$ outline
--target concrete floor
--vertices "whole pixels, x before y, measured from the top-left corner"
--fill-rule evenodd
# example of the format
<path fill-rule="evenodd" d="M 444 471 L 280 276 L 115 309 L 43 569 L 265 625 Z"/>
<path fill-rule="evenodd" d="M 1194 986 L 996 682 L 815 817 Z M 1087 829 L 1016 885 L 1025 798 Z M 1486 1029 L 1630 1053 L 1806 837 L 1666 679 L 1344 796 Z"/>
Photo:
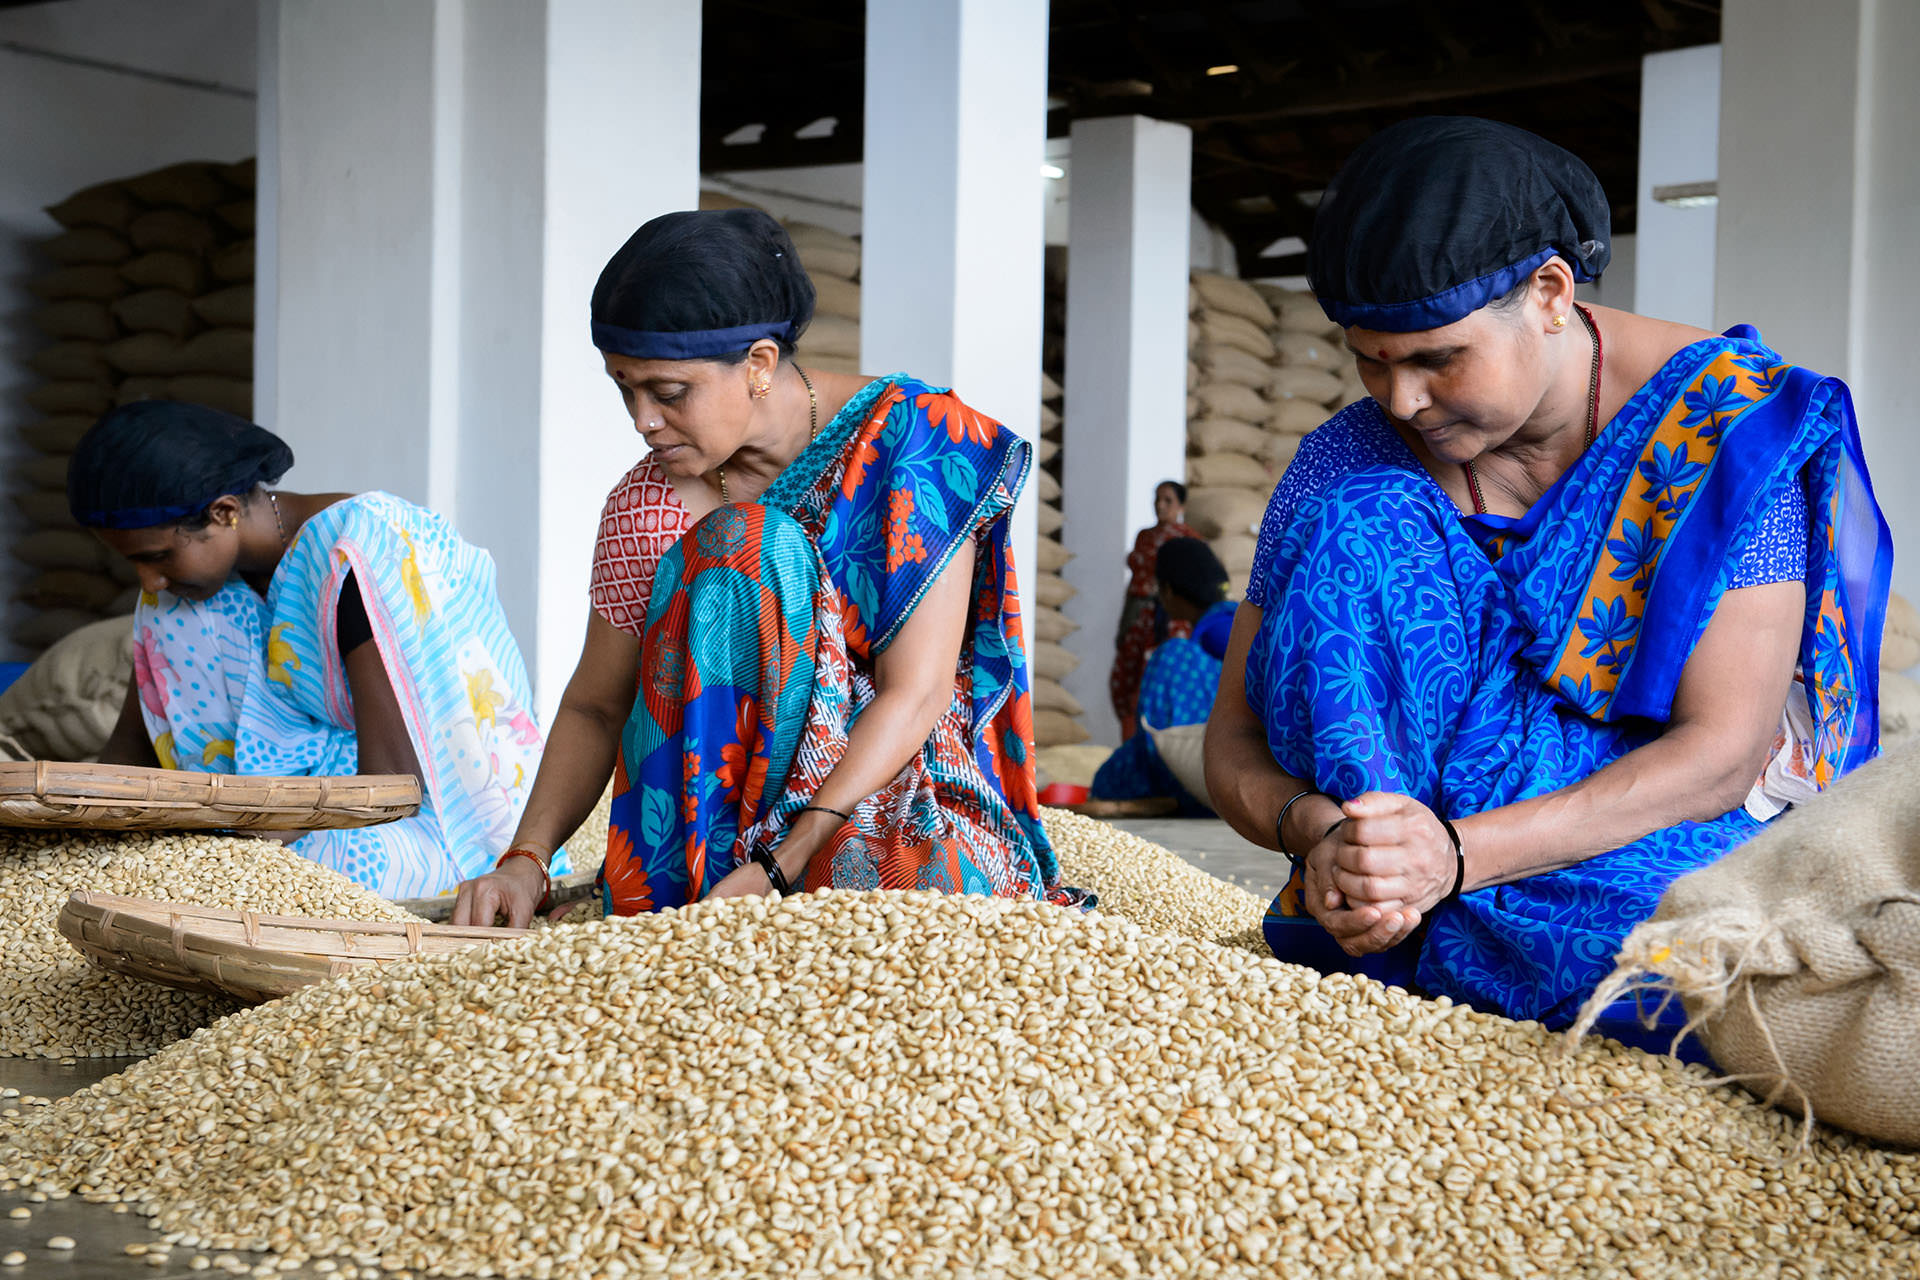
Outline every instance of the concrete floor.
<path fill-rule="evenodd" d="M 0 1256 L 17 1249 L 27 1256 L 23 1266 L 0 1269 L 0 1280 L 47 1278 L 51 1280 L 126 1280 L 188 1276 L 224 1280 L 225 1271 L 189 1269 L 196 1250 L 175 1247 L 164 1266 L 151 1266 L 148 1257 L 125 1254 L 125 1245 L 155 1240 L 136 1213 L 114 1214 L 109 1206 L 86 1203 L 76 1197 L 31 1204 L 21 1193 L 0 1193 Z M 1219 820 L 1165 818 L 1128 820 L 1114 824 L 1180 854 L 1196 867 L 1268 898 L 1276 892 L 1284 861 L 1275 853 L 1250 844 Z M 49 1060 L 0 1057 L 0 1088 L 12 1088 L 27 1096 L 60 1098 L 127 1068 L 138 1058 L 82 1059 L 70 1066 Z M 62 1235 L 72 1238 L 78 1247 L 70 1251 L 48 1250 L 47 1239 Z M 18 1205 L 31 1210 L 31 1218 L 19 1221 L 4 1215 Z M 236 1255 L 258 1264 L 271 1255 Z M 20 1107 L 18 1098 L 7 1098 L 0 1107 Z M 292 1276 L 314 1275 L 310 1268 L 302 1268 Z"/>

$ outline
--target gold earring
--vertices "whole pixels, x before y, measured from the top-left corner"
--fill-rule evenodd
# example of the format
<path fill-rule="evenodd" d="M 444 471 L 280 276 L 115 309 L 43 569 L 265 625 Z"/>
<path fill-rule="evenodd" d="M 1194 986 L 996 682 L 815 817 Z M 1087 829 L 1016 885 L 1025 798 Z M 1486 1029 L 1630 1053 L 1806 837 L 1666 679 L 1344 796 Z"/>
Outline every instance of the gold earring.
<path fill-rule="evenodd" d="M 763 377 L 753 381 L 751 388 L 753 396 L 757 398 L 764 398 L 770 393 L 771 387 L 770 379 Z"/>
<path fill-rule="evenodd" d="M 1555 315 L 1552 319 L 1552 323 L 1555 328 L 1564 328 L 1567 323 L 1567 317 L 1564 315 Z"/>

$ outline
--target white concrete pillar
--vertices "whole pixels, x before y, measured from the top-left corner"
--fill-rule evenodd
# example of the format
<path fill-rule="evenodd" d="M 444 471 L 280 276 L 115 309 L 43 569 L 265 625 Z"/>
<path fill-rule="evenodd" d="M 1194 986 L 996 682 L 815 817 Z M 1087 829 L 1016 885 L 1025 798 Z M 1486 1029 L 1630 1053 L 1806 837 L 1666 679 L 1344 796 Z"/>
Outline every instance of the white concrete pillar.
<path fill-rule="evenodd" d="M 1048 7 L 1033 0 L 870 0 L 867 16 L 863 202 L 861 368 L 871 374 L 903 370 L 936 385 L 951 385 L 966 402 L 1037 443 L 1043 322 L 1045 117 Z M 1035 574 L 1035 486 L 1031 479 L 1015 511 L 1012 544 L 1027 607 Z"/>
<path fill-rule="evenodd" d="M 1086 709 L 1085 723 L 1094 741 L 1117 745 L 1120 731 L 1107 694 L 1114 636 L 1128 578 L 1126 559 L 1137 531 L 1155 523 L 1152 498 L 1159 481 L 1185 478 L 1185 420 L 1192 135 L 1187 126 L 1132 116 L 1074 122 L 1072 129 L 1072 190 L 1069 214 L 1063 493 L 1064 543 L 1074 555 L 1064 574 L 1078 592 L 1065 611 L 1081 625 L 1068 642 L 1082 662 L 1065 683 Z"/>
<path fill-rule="evenodd" d="M 496 557 L 502 598 L 531 670 L 541 711 L 550 716 L 577 657 L 588 609 L 586 587 L 597 514 L 609 488 L 642 452 L 588 337 L 588 298 L 604 260 L 647 218 L 698 202 L 699 0 L 276 0 L 263 11 L 258 412 L 300 455 L 294 481 L 307 490 L 381 488 L 440 509 Z"/>
<path fill-rule="evenodd" d="M 1920 490 L 1920 442 L 1910 390 L 1910 313 L 1920 285 L 1920 110 L 1920 81 L 1906 64 L 1920 43 L 1920 5 L 1908 0 L 1840 0 L 1814 7 L 1787 0 L 1728 0 L 1723 12 L 1715 325 L 1750 322 L 1790 361 L 1845 378 L 1852 389 L 1870 469 L 1895 540 L 1894 588 L 1920 599 L 1920 559 L 1897 553 L 1920 544 L 1920 508 L 1906 496 Z"/>
<path fill-rule="evenodd" d="M 1710 204 L 1679 208 L 1654 199 L 1654 188 L 1713 182 L 1717 175 L 1721 76 L 1721 46 L 1710 45 L 1649 55 L 1643 60 L 1642 95 L 1638 170 L 1636 257 L 1632 265 L 1634 309 L 1641 314 L 1700 327 L 1713 327 L 1714 305 L 1716 209 Z M 1608 283 L 1623 265 L 1617 250 L 1606 277 Z"/>

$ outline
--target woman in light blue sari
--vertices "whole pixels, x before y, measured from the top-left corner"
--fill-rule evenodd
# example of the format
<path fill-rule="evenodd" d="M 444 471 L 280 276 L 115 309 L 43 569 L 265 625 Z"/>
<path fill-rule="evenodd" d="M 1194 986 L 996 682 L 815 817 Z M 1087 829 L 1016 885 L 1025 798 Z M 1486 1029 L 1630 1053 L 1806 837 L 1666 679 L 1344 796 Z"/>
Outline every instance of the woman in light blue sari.
<path fill-rule="evenodd" d="M 1272 501 L 1208 733 L 1208 782 L 1216 807 L 1244 834 L 1288 855 L 1295 871 L 1269 914 L 1266 937 L 1281 959 L 1362 973 L 1513 1016 L 1566 1026 L 1672 879 L 1708 863 L 1875 753 L 1878 653 L 1891 565 L 1891 541 L 1872 494 L 1845 386 L 1784 361 L 1745 326 L 1719 335 L 1574 302 L 1575 282 L 1596 278 L 1607 261 L 1607 201 L 1590 171 L 1571 155 L 1515 128 L 1461 118 L 1415 120 L 1377 134 L 1351 158 L 1316 215 L 1311 274 L 1322 308 L 1343 328 L 1372 398 L 1346 409 L 1306 439 Z M 1603 1032 L 1663 1048 L 1623 1007 L 1602 1020 Z"/>
<path fill-rule="evenodd" d="M 423 805 L 411 819 L 369 828 L 277 833 L 301 853 L 390 898 L 436 895 L 487 866 L 514 828 L 538 767 L 544 739 L 532 713 L 528 677 L 494 590 L 493 562 L 436 514 L 384 493 L 308 495 L 268 488 L 292 466 L 292 452 L 280 439 L 252 423 L 196 405 L 146 400 L 111 411 L 82 439 L 69 469 L 69 500 L 75 519 L 135 566 L 144 590 L 135 615 L 135 679 L 103 760 L 204 772 L 294 776 L 411 774 L 422 782 Z"/>

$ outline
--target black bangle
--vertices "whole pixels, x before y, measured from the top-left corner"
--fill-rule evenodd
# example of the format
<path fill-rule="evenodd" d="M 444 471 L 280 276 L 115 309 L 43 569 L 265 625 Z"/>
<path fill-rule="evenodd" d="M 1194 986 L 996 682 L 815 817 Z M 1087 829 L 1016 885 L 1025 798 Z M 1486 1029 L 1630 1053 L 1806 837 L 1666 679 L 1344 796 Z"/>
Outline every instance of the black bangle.
<path fill-rule="evenodd" d="M 1439 901 L 1443 903 L 1458 900 L 1464 885 L 1465 867 L 1464 854 L 1460 836 L 1453 823 L 1447 819 L 1435 814 L 1451 840 L 1456 857 L 1456 876 L 1451 890 Z"/>
<path fill-rule="evenodd" d="M 795 811 L 795 817 L 802 813 L 811 812 L 821 812 L 833 815 L 845 822 L 852 820 L 852 815 L 829 807 L 809 804 Z"/>
<path fill-rule="evenodd" d="M 1291 861 L 1298 861 L 1298 856 L 1289 851 L 1284 835 L 1284 822 L 1288 812 L 1294 804 L 1309 796 L 1325 794 L 1313 788 L 1308 788 L 1297 793 L 1283 804 L 1275 823 L 1276 842 L 1280 852 Z"/>
<path fill-rule="evenodd" d="M 775 893 L 785 896 L 791 893 L 791 887 L 784 873 L 772 852 L 764 848 L 755 848 L 750 856 L 753 862 L 760 866 L 766 874 Z"/>

